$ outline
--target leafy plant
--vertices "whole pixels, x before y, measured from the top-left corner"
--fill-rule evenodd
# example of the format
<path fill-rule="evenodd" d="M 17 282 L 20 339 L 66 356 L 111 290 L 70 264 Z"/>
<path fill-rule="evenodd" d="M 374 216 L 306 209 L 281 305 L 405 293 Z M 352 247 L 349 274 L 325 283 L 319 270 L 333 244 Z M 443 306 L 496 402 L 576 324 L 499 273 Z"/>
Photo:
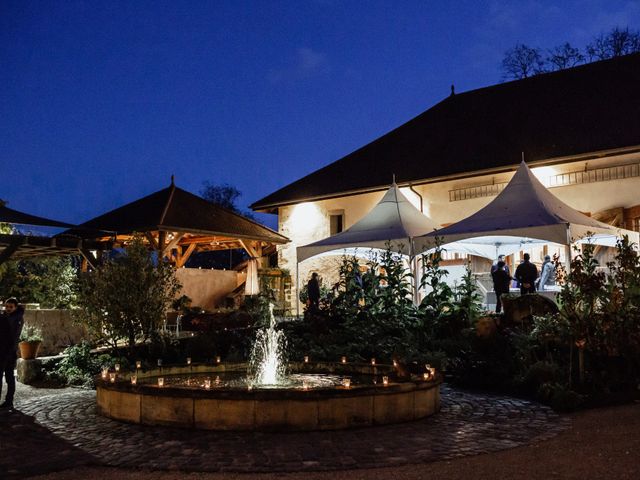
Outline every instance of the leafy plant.
<path fill-rule="evenodd" d="M 119 341 L 125 341 L 131 352 L 137 342 L 142 342 L 148 339 L 152 333 L 160 327 L 171 304 L 180 288 L 173 266 L 163 260 L 154 261 L 140 238 L 136 236 L 122 254 L 106 262 L 95 271 L 83 276 L 78 301 L 80 307 L 79 316 L 98 340 L 103 341 L 116 348 Z"/>
<path fill-rule="evenodd" d="M 6 294 L 17 297 L 24 303 L 39 303 L 42 308 L 71 308 L 75 306 L 77 295 L 77 270 L 71 257 L 46 257 L 33 260 L 22 260 L 5 263 L 0 273 L 0 290 Z"/>
<path fill-rule="evenodd" d="M 43 342 L 42 330 L 38 327 L 31 325 L 25 325 L 22 330 L 20 336 L 20 342 Z"/>

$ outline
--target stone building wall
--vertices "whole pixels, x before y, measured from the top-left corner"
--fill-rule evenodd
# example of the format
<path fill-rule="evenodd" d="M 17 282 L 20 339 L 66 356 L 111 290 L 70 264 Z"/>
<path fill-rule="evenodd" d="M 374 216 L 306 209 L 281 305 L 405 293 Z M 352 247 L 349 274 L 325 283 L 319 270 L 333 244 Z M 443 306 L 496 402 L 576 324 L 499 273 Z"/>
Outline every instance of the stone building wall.
<path fill-rule="evenodd" d="M 384 191 L 298 204 L 279 208 L 279 232 L 291 239 L 291 243 L 278 247 L 279 267 L 288 269 L 292 276 L 292 310 L 303 309 L 296 302 L 296 285 L 303 286 L 314 270 L 324 279 L 325 285 L 331 285 L 337 281 L 337 267 L 340 257 L 314 257 L 299 264 L 296 272 L 296 248 L 329 236 L 329 215 L 333 212 L 344 211 L 344 229 L 348 228 L 364 216 L 382 198 Z M 462 179 L 430 183 L 413 187 L 419 195 L 407 188 L 400 189 L 418 209 L 421 195 L 423 213 L 442 225 L 454 223 L 474 213 L 491 202 L 496 196 L 488 196 L 456 201 L 451 201 L 450 190 L 508 182 L 514 173 L 503 173 L 492 175 L 483 175 Z M 554 187 L 549 190 L 565 203 L 578 210 L 590 214 L 618 207 L 630 208 L 640 204 L 640 198 L 637 193 L 640 189 L 640 176 L 609 181 Z M 628 154 L 577 162 L 569 162 L 557 165 L 533 168 L 533 172 L 544 183 L 554 175 L 586 169 L 590 170 L 615 165 L 631 165 L 640 162 L 640 154 Z M 565 249 L 559 248 L 558 253 L 563 256 Z M 542 252 L 535 252 L 535 258 L 540 257 Z"/>

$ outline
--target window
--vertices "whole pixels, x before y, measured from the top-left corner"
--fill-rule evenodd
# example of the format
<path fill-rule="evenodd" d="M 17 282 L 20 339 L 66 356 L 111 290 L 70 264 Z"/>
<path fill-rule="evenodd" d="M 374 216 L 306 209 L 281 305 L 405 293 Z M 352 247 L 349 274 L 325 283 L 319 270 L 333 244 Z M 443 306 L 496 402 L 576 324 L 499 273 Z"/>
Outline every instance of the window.
<path fill-rule="evenodd" d="M 334 211 L 329 212 L 330 228 L 330 235 L 334 235 L 343 231 L 344 229 L 344 210 Z"/>

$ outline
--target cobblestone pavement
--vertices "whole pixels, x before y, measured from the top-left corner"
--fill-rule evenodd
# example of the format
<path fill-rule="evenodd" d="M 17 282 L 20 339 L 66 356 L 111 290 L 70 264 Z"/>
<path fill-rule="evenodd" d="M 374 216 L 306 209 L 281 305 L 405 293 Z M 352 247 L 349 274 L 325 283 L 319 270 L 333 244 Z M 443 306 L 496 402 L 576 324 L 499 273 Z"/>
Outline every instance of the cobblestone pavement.
<path fill-rule="evenodd" d="M 85 464 L 136 467 L 160 470 L 260 472 L 312 471 L 386 467 L 443 460 L 506 449 L 550 438 L 569 426 L 569 420 L 559 416 L 546 407 L 528 401 L 506 397 L 465 392 L 442 386 L 442 411 L 431 418 L 409 423 L 335 432 L 283 433 L 213 432 L 125 424 L 96 415 L 95 392 L 79 390 L 67 391 L 22 401 L 18 405 L 19 413 L 13 413 L 23 419 L 33 417 L 37 425 L 27 428 L 14 428 L 15 434 L 24 443 L 58 445 L 58 451 L 32 452 L 40 461 L 52 454 L 53 469 L 60 461 L 60 451 L 65 450 L 71 466 Z M 23 455 L 15 460 L 16 464 L 28 463 L 32 457 Z M 15 473 L 18 465 L 6 465 Z M 6 461 L 0 453 L 0 466 Z"/>

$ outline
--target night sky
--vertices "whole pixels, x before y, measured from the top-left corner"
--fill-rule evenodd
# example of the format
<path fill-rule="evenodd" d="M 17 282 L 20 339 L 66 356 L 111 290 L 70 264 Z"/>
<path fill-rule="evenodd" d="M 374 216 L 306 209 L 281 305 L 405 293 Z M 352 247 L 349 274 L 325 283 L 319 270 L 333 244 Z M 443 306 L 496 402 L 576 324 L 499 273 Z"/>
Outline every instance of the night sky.
<path fill-rule="evenodd" d="M 568 41 L 581 48 L 596 35 L 617 26 L 637 29 L 640 23 L 640 1 L 400 1 L 208 1 L 40 2 L 0 1 L 0 196 L 13 208 L 76 223 L 167 186 L 173 173 L 178 186 L 199 194 L 203 182 L 235 184 L 244 194 L 240 202 L 243 208 L 273 191 L 345 155 L 412 118 L 447 96 L 453 82 L 458 92 L 497 83 L 501 78 L 500 63 L 505 51 L 519 42 L 546 48 Z M 259 215 L 259 219 L 274 227 L 275 216 Z"/>

